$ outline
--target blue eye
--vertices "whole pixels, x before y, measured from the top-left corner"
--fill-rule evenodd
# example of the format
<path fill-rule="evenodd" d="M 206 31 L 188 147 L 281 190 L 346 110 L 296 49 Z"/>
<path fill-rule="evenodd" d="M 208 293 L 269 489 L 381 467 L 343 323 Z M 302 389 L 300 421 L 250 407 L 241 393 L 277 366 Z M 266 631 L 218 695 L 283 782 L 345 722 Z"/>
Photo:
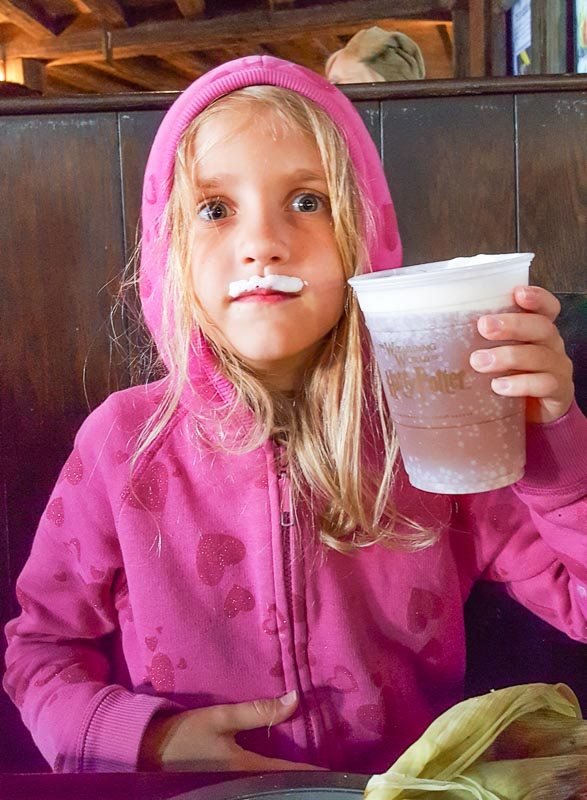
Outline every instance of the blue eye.
<path fill-rule="evenodd" d="M 319 195 L 307 192 L 298 195 L 292 200 L 292 205 L 295 210 L 306 213 L 314 213 L 324 208 L 325 204 L 324 200 Z"/>
<path fill-rule="evenodd" d="M 198 208 L 197 215 L 199 218 L 205 221 L 217 221 L 223 219 L 228 216 L 228 209 L 225 203 L 218 200 L 205 203 Z"/>

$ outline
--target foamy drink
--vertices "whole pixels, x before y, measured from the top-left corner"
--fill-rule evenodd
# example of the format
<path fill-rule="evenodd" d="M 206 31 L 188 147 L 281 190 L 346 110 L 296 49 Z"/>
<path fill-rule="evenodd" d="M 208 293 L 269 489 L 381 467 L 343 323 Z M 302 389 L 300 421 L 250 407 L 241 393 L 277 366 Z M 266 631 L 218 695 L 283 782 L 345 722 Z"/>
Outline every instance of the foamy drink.
<path fill-rule="evenodd" d="M 394 422 L 405 467 L 412 485 L 427 491 L 452 494 L 486 491 L 511 484 L 522 478 L 525 461 L 525 399 L 499 396 L 491 390 L 491 380 L 497 375 L 477 373 L 469 364 L 472 351 L 507 344 L 502 341 L 488 341 L 477 332 L 477 321 L 483 314 L 519 311 L 513 300 L 513 287 L 528 284 L 528 269 L 534 254 L 510 254 L 457 259 L 374 273 L 351 279 L 371 336 L 391 416 Z"/>

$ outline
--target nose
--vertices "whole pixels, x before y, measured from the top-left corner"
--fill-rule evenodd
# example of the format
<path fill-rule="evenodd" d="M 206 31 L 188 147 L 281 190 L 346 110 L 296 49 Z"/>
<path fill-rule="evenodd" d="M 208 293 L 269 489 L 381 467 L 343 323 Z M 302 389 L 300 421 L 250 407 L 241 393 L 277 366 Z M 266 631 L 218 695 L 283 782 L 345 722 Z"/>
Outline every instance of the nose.
<path fill-rule="evenodd" d="M 277 266 L 285 263 L 289 259 L 290 249 L 285 227 L 279 220 L 277 215 L 258 208 L 244 221 L 241 236 L 238 243 L 238 261 L 242 266 L 253 267 L 260 272 L 266 267 Z"/>

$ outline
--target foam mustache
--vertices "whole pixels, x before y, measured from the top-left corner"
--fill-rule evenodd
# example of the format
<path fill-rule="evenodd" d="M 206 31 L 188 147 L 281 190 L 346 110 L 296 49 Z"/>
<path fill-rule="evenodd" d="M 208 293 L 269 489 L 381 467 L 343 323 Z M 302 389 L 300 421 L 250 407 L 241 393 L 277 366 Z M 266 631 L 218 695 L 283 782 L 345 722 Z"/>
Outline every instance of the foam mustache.
<path fill-rule="evenodd" d="M 266 269 L 263 276 L 255 275 L 250 277 L 249 279 L 230 282 L 228 288 L 228 296 L 234 299 L 246 293 L 259 289 L 270 289 L 278 292 L 295 294 L 300 292 L 307 283 L 300 278 L 291 276 L 272 274 L 268 274 Z"/>

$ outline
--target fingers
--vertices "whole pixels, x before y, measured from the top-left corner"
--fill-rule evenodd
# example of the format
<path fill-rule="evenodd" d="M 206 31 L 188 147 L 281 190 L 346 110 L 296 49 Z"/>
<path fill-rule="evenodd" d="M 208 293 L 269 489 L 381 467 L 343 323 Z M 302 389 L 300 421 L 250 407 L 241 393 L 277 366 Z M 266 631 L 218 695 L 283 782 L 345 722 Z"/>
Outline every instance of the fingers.
<path fill-rule="evenodd" d="M 273 759 L 244 750 L 235 739 L 237 732 L 268 726 L 282 722 L 294 712 L 298 703 L 297 692 L 293 691 L 281 698 L 265 699 L 234 704 L 225 704 L 186 711 L 152 721 L 143 739 L 140 762 L 145 768 L 175 771 L 236 771 L 309 770 L 321 768 L 308 764 L 300 764 L 280 759 Z"/>
<path fill-rule="evenodd" d="M 277 724 L 285 720 L 295 711 L 298 701 L 297 692 L 293 691 L 280 698 L 264 699 L 234 704 L 220 705 L 209 709 L 214 715 L 212 723 L 218 733 L 233 733 Z"/>
<path fill-rule="evenodd" d="M 234 734 L 243 731 L 276 724 L 285 720 L 294 712 L 298 704 L 298 696 L 296 691 L 292 691 L 280 698 L 264 699 L 235 704 L 221 705 L 207 709 L 212 715 L 211 723 L 216 733 L 222 736 L 230 753 L 230 769 L 234 771 L 278 771 L 319 770 L 324 769 L 314 765 L 270 758 L 241 748 L 233 739 Z"/>
<path fill-rule="evenodd" d="M 535 286 L 529 287 L 517 287 L 514 291 L 514 298 L 517 304 L 525 310 L 544 315 L 553 322 L 560 312 L 560 303 L 555 296 L 545 289 Z"/>
<path fill-rule="evenodd" d="M 470 363 L 476 371 L 484 373 L 503 373 L 512 371 L 525 372 L 549 372 L 565 381 L 572 376 L 572 364 L 569 358 L 563 353 L 556 352 L 545 345 L 533 344 L 519 344 L 495 347 L 485 350 L 478 350 L 471 354 Z"/>
<path fill-rule="evenodd" d="M 546 373 L 532 373 L 496 378 L 492 380 L 491 385 L 493 390 L 498 394 L 511 397 L 519 397 L 552 398 L 556 397 L 559 390 L 559 384 L 554 375 Z"/>
<path fill-rule="evenodd" d="M 478 322 L 478 330 L 484 338 L 494 341 L 513 340 L 521 342 L 527 342 L 542 343 L 548 346 L 553 350 L 560 353 L 564 353 L 564 343 L 556 327 L 550 319 L 543 314 L 519 313 L 507 313 L 503 314 L 482 316 Z"/>
<path fill-rule="evenodd" d="M 471 354 L 470 363 L 476 371 L 483 373 L 518 373 L 492 379 L 492 389 L 498 394 L 506 396 L 519 397 L 549 398 L 569 407 L 573 394 L 573 364 L 565 353 L 558 353 L 544 345 L 528 344 L 498 346 L 487 350 L 478 350 Z"/>

